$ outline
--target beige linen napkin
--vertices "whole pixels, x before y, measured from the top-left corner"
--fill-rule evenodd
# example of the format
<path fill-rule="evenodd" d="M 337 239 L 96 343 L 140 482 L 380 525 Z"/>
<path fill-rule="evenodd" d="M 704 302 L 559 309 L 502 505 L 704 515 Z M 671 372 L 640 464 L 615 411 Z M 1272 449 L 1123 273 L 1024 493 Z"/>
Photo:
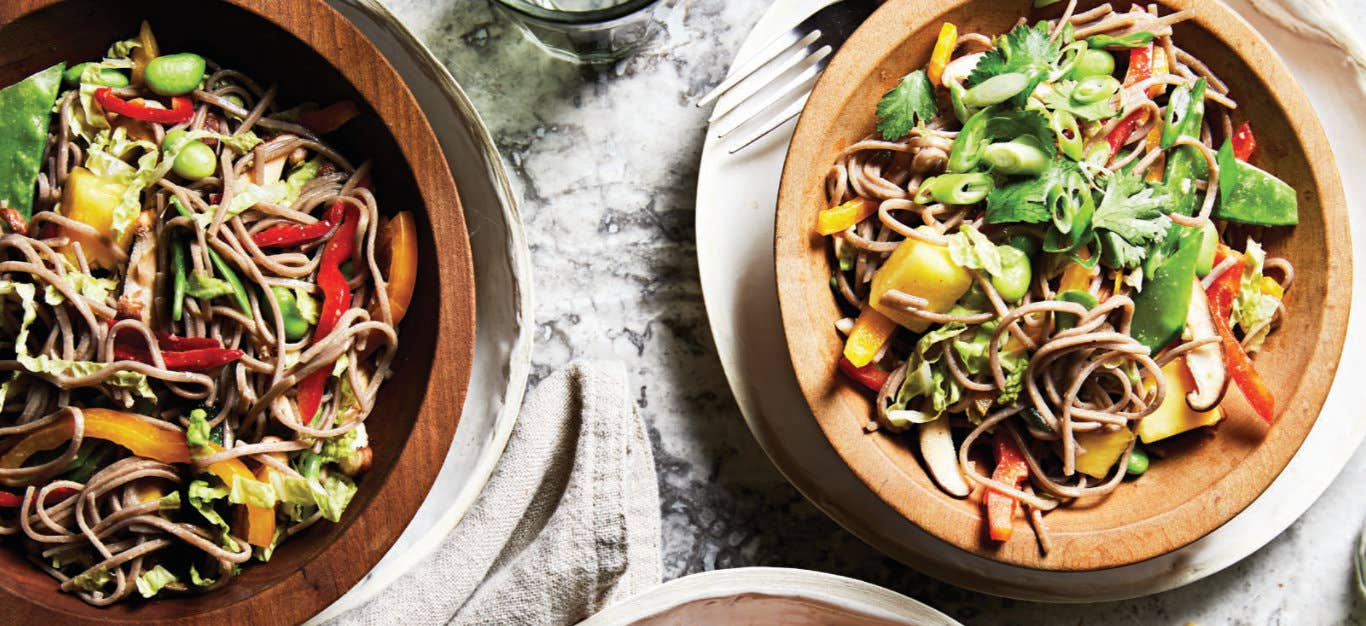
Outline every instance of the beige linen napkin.
<path fill-rule="evenodd" d="M 542 381 L 528 397 L 502 459 L 479 500 L 435 555 L 419 565 L 367 605 L 340 617 L 338 624 L 574 624 L 606 606 L 657 585 L 661 579 L 659 498 L 652 453 L 642 420 L 635 413 L 624 366 L 619 363 L 576 363 Z"/>

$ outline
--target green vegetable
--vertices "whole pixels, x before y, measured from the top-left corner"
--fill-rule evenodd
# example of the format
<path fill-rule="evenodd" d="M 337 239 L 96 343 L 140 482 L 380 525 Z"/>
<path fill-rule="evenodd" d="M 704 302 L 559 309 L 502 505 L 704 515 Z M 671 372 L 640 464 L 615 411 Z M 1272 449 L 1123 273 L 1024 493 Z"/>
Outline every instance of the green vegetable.
<path fill-rule="evenodd" d="M 26 218 L 31 215 L 34 195 L 47 141 L 48 128 L 65 64 L 58 64 L 0 90 L 0 205 L 14 209 Z"/>
<path fill-rule="evenodd" d="M 157 565 L 151 569 L 145 572 L 135 581 L 136 588 L 143 598 L 151 598 L 157 595 L 159 591 L 167 585 L 178 581 L 177 577 L 161 565 Z"/>
<path fill-rule="evenodd" d="M 1005 102 L 1023 91 L 1030 80 L 1026 74 L 1017 72 L 1011 72 L 994 76 L 967 90 L 963 97 L 963 103 L 969 107 L 983 107 Z"/>
<path fill-rule="evenodd" d="M 1056 299 L 1063 301 L 1079 304 L 1089 310 L 1097 306 L 1098 302 L 1096 298 L 1088 292 L 1076 290 L 1066 290 L 1057 294 Z M 1061 331 L 1073 328 L 1079 321 L 1078 316 L 1068 313 L 1057 313 L 1055 317 L 1056 331 Z"/>
<path fill-rule="evenodd" d="M 946 236 L 948 252 L 954 263 L 964 268 L 984 270 L 990 274 L 998 274 L 1002 272 L 1002 256 L 997 246 L 970 224 L 963 224 L 956 233 Z"/>
<path fill-rule="evenodd" d="M 283 320 L 283 325 L 286 337 L 290 341 L 298 341 L 306 335 L 311 325 L 301 314 L 294 292 L 288 288 L 280 286 L 272 286 L 271 290 L 279 306 Z M 305 298 L 312 299 L 306 295 Z"/>
<path fill-rule="evenodd" d="M 231 284 L 224 280 L 216 278 L 201 272 L 194 272 L 189 275 L 186 291 L 186 295 L 199 299 L 212 299 L 233 293 L 233 288 Z"/>
<path fill-rule="evenodd" d="M 202 408 L 196 408 L 191 411 L 188 417 L 188 425 L 186 431 L 186 437 L 188 445 L 195 447 L 204 447 L 209 445 L 212 441 L 211 429 L 208 422 L 208 414 L 206 410 Z"/>
<path fill-rule="evenodd" d="M 1201 227 L 1202 235 L 1200 251 L 1197 257 L 1196 272 L 1197 276 L 1202 277 L 1207 276 L 1212 270 L 1214 260 L 1219 242 L 1219 234 L 1213 223 L 1208 221 Z"/>
<path fill-rule="evenodd" d="M 204 77 L 206 64 L 204 58 L 192 53 L 174 54 L 157 56 L 147 64 L 144 74 L 144 81 L 150 90 L 162 96 L 174 96 L 187 94 L 197 88 Z"/>
<path fill-rule="evenodd" d="M 1192 283 L 1195 279 L 1195 268 L 1204 234 L 1198 229 L 1181 227 L 1178 248 L 1147 277 L 1145 287 L 1134 296 L 1134 312 L 1131 324 L 1130 334 L 1155 354 L 1179 335 L 1184 325 L 1190 301 Z"/>
<path fill-rule="evenodd" d="M 994 107 L 987 107 L 974 114 L 964 126 L 951 147 L 947 168 L 951 172 L 967 172 L 977 167 L 987 146 L 994 140 L 1002 139 L 1028 142 L 1035 147 L 1043 151 L 1046 157 L 1051 158 L 1056 154 L 1055 136 L 1046 118 L 1039 111 L 1029 110 L 998 113 Z"/>
<path fill-rule="evenodd" d="M 171 303 L 171 310 L 173 319 L 178 322 L 183 319 L 183 302 L 187 291 L 189 268 L 187 244 L 180 236 L 172 235 L 170 240 L 172 248 L 173 284 Z M 173 203 L 179 203 L 173 199 Z"/>
<path fill-rule="evenodd" d="M 1055 133 L 1060 151 L 1067 157 L 1074 160 L 1080 160 L 1084 146 L 1084 140 L 1075 116 L 1069 112 L 1061 109 L 1053 111 L 1050 117 L 1050 128 Z"/>
<path fill-rule="evenodd" d="M 937 114 L 934 87 L 923 70 L 918 70 L 908 74 L 891 90 L 884 95 L 877 108 L 878 122 L 877 129 L 887 141 L 894 141 L 900 139 L 919 123 L 927 121 Z"/>
<path fill-rule="evenodd" d="M 233 549 L 237 549 L 236 542 L 232 541 L 229 536 L 230 527 L 215 507 L 215 502 L 224 499 L 228 496 L 229 490 L 226 486 L 218 485 L 212 485 L 204 480 L 194 480 L 188 486 L 186 492 L 188 501 L 204 520 L 221 530 L 220 541 L 224 546 Z"/>
<path fill-rule="evenodd" d="M 1033 8 L 1043 8 L 1055 4 L 1062 0 L 1033 0 Z"/>
<path fill-rule="evenodd" d="M 1070 73 L 1070 78 L 1079 79 L 1091 76 L 1111 76 L 1115 69 L 1115 63 L 1113 55 L 1106 50 L 1089 48 L 1080 54 Z"/>
<path fill-rule="evenodd" d="M 946 167 L 948 172 L 965 172 L 974 168 L 980 160 L 982 152 L 987 142 L 987 123 L 994 111 L 990 106 L 977 112 L 971 116 L 955 138 L 950 150 L 950 154 Z"/>
<path fill-rule="evenodd" d="M 1226 139 L 1218 154 L 1219 173 L 1218 200 L 1212 214 L 1217 218 L 1242 223 L 1264 226 L 1279 226 L 1296 225 L 1298 221 L 1296 192 L 1291 186 L 1265 171 L 1234 157 L 1230 141 Z"/>
<path fill-rule="evenodd" d="M 78 451 L 76 458 L 64 469 L 61 477 L 66 480 L 84 483 L 97 471 L 103 467 L 113 456 L 115 452 L 115 447 L 98 440 L 87 439 L 82 444 Z"/>
<path fill-rule="evenodd" d="M 306 478 L 311 478 L 317 476 L 323 463 L 323 458 L 317 454 L 310 451 L 303 451 L 295 460 L 295 469 Z"/>
<path fill-rule="evenodd" d="M 229 502 L 236 504 L 244 504 L 264 508 L 273 508 L 277 501 L 276 492 L 270 484 L 236 475 L 234 475 L 228 495 Z"/>
<path fill-rule="evenodd" d="M 996 39 L 996 47 L 989 51 L 981 58 L 968 77 L 968 84 L 976 87 L 992 77 L 1010 73 L 1022 73 L 1026 78 L 1024 86 L 1014 97 L 1014 105 L 1023 107 L 1030 94 L 1051 72 L 1061 53 L 1059 42 L 1050 40 L 1047 23 L 1041 23 L 1033 27 L 1021 24 L 1005 35 Z"/>
<path fill-rule="evenodd" d="M 1033 278 L 1030 258 L 1014 246 L 998 246 L 1001 262 L 1001 271 L 991 275 L 991 283 L 999 293 L 1001 298 L 1009 302 L 1015 302 L 1021 299 L 1028 291 Z"/>
<path fill-rule="evenodd" d="M 1070 232 L 1073 219 L 1084 203 L 1092 203 L 1085 181 L 1075 163 L 1064 159 L 1054 159 L 1039 176 L 996 187 L 987 197 L 986 222 L 992 224 L 1020 222 L 1029 223 L 1043 223 L 1053 219 L 1064 233 Z M 1089 223 L 1089 211 L 1085 220 Z"/>
<path fill-rule="evenodd" d="M 1120 82 L 1112 76 L 1105 75 L 1103 76 L 1090 76 L 1077 83 L 1070 96 L 1071 100 L 1083 104 L 1091 104 L 1109 99 L 1120 89 Z"/>
<path fill-rule="evenodd" d="M 1126 468 L 1127 474 L 1131 476 L 1138 476 L 1143 474 L 1149 468 L 1149 458 L 1143 447 L 1135 446 L 1130 454 Z"/>
<path fill-rule="evenodd" d="M 916 202 L 928 203 L 929 199 L 946 204 L 959 205 L 974 204 L 984 200 L 993 187 L 993 182 L 990 176 L 984 173 L 975 172 L 971 173 L 943 174 L 924 181 L 918 190 L 915 198 Z"/>
<path fill-rule="evenodd" d="M 1133 48 L 1146 45 L 1154 39 L 1154 33 L 1146 31 L 1139 31 L 1119 36 L 1103 35 L 1095 35 L 1085 39 L 1090 48 L 1107 48 L 1111 47 L 1128 48 Z"/>
<path fill-rule="evenodd" d="M 99 591 L 115 579 L 109 569 L 97 566 L 89 569 L 72 578 L 70 582 L 77 587 L 85 591 L 92 592 Z"/>
<path fill-rule="evenodd" d="M 130 82 L 128 76 L 121 71 L 108 67 L 98 67 L 94 84 L 107 87 L 120 88 L 128 86 Z M 62 81 L 65 86 L 74 88 L 79 86 L 85 69 L 93 64 L 86 62 L 69 67 L 62 75 Z"/>
<path fill-rule="evenodd" d="M 1262 291 L 1263 268 L 1265 259 L 1265 252 L 1262 246 L 1249 238 L 1244 255 L 1244 269 L 1238 294 L 1234 301 L 1232 309 L 1232 319 L 1235 326 L 1242 328 L 1246 336 L 1245 345 L 1251 352 L 1259 349 L 1271 328 L 1264 325 L 1276 315 L 1281 299 Z M 1252 331 L 1259 329 L 1256 334 Z"/>
<path fill-rule="evenodd" d="M 1046 107 L 1058 112 L 1068 112 L 1077 118 L 1093 121 L 1105 119 L 1115 116 L 1119 111 L 1113 99 L 1107 96 L 1089 101 L 1083 100 L 1077 94 L 1081 83 L 1069 81 L 1059 81 L 1040 89 L 1041 99 Z M 1088 89 L 1107 88 L 1109 84 L 1102 79 L 1112 80 L 1116 90 L 1119 85 L 1111 76 L 1086 78 L 1083 82 L 1094 78 L 1102 80 L 1094 81 Z M 1073 158 L 1081 158 L 1078 150 L 1078 156 Z M 1083 92 L 1082 96 L 1088 96 Z"/>
<path fill-rule="evenodd" d="M 1017 140 L 990 144 L 983 150 L 982 159 L 991 165 L 995 172 L 1008 175 L 1038 175 L 1048 167 L 1049 159 L 1047 155 L 1035 145 L 1029 142 Z"/>
<path fill-rule="evenodd" d="M 1191 89 L 1182 84 L 1174 89 L 1169 99 L 1159 146 L 1165 150 L 1169 148 L 1182 136 L 1198 137 L 1205 110 L 1205 94 L 1207 87 L 1207 80 L 1202 76 Z"/>
<path fill-rule="evenodd" d="M 1115 256 L 1110 265 L 1121 268 L 1133 268 L 1146 256 L 1146 246 L 1167 233 L 1172 223 L 1166 214 L 1167 192 L 1162 188 L 1148 187 L 1139 176 L 1126 172 L 1115 172 L 1110 176 L 1100 204 L 1096 209 L 1092 222 L 1094 229 L 1109 231 L 1119 238 L 1110 237 L 1106 249 Z"/>
<path fill-rule="evenodd" d="M 174 160 L 173 171 L 178 175 L 189 180 L 197 180 L 212 176 L 218 169 L 218 159 L 212 148 L 198 140 L 190 142 L 184 146 Z"/>
<path fill-rule="evenodd" d="M 216 251 L 209 249 L 208 251 L 211 262 L 216 271 L 231 288 L 231 293 L 241 312 L 249 318 L 253 317 L 250 300 L 243 285 L 235 272 Z"/>
<path fill-rule="evenodd" d="M 951 103 L 954 113 L 960 124 L 965 124 L 974 112 L 964 103 L 963 99 L 968 90 L 957 81 L 946 81 L 946 84 L 949 89 Z"/>

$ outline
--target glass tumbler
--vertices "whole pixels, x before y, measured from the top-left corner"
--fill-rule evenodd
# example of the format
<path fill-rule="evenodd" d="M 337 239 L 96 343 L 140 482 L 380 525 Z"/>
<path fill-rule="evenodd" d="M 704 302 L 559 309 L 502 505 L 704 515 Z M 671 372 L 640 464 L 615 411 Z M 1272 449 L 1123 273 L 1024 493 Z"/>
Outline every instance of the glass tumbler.
<path fill-rule="evenodd" d="M 652 11 L 661 0 L 491 0 L 494 7 L 509 18 L 532 40 L 552 56 L 578 63 L 591 64 L 612 63 L 633 52 L 650 39 L 659 28 Z"/>

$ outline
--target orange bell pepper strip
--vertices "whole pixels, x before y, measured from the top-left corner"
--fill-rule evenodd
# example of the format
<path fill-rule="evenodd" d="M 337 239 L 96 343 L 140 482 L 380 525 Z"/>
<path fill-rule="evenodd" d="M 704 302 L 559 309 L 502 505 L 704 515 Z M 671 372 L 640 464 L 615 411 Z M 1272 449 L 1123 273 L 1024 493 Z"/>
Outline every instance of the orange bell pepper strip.
<path fill-rule="evenodd" d="M 855 368 L 861 368 L 870 364 L 895 331 L 898 324 L 869 306 L 865 306 L 856 321 L 846 341 L 843 355 Z"/>
<path fill-rule="evenodd" d="M 397 325 L 403 319 L 411 302 L 415 287 L 419 254 L 415 221 L 410 211 L 402 211 L 388 220 L 378 234 L 376 245 L 377 264 L 384 268 L 384 276 L 387 282 L 388 303 L 393 324 Z M 372 318 L 379 319 L 379 306 L 372 304 L 370 312 Z"/>
<path fill-rule="evenodd" d="M 273 543 L 276 525 L 274 508 L 259 507 L 250 505 L 241 505 L 234 524 L 234 533 L 245 538 L 250 545 L 267 549 Z M 207 468 L 209 472 L 218 478 L 231 489 L 234 478 L 240 477 L 244 479 L 257 480 L 257 478 L 239 458 L 232 458 L 214 463 Z M 206 456 L 223 452 L 224 448 L 210 442 L 204 448 Z"/>
<path fill-rule="evenodd" d="M 1151 50 L 1151 63 L 1150 76 L 1161 76 L 1169 73 L 1169 61 L 1163 48 L 1155 46 L 1151 43 L 1147 45 Z M 1156 98 L 1166 89 L 1166 85 L 1159 84 L 1148 87 L 1146 91 L 1147 95 L 1151 98 Z"/>
<path fill-rule="evenodd" d="M 1256 370 L 1254 364 L 1232 332 L 1229 323 L 1232 305 L 1240 290 L 1244 264 L 1240 261 L 1217 278 L 1206 291 L 1214 323 L 1220 335 L 1225 361 L 1231 377 L 1257 414 L 1270 425 L 1275 422 L 1275 398 Z M 1231 256 L 1242 257 L 1221 245 L 1216 254 L 1215 265 L 1219 264 Z"/>
<path fill-rule="evenodd" d="M 878 204 L 873 201 L 861 198 L 857 198 L 836 206 L 820 211 L 817 222 L 817 232 L 822 235 L 832 235 L 843 232 L 852 226 L 875 214 L 878 209 Z"/>
<path fill-rule="evenodd" d="M 1094 278 L 1100 273 L 1099 265 L 1089 268 L 1079 262 L 1071 262 L 1063 272 L 1057 289 L 1059 293 L 1070 290 L 1089 292 Z M 1084 260 L 1088 260 L 1092 257 L 1089 248 L 1084 247 L 1077 250 L 1077 256 Z"/>
<path fill-rule="evenodd" d="M 996 465 L 992 475 L 992 479 L 1018 489 L 1028 476 L 1028 466 L 1022 453 L 1011 438 L 1002 433 L 996 436 L 994 441 Z M 984 505 L 987 515 L 989 537 L 993 540 L 1001 542 L 1008 541 L 1013 533 L 1012 521 L 1018 501 L 1013 498 L 989 489 L 984 496 Z"/>
<path fill-rule="evenodd" d="M 138 456 L 166 463 L 189 463 L 190 455 L 184 432 L 172 426 L 153 419 L 115 410 L 92 408 L 83 410 L 84 437 L 109 441 L 128 449 Z M 69 415 L 47 426 L 30 433 L 0 458 L 0 468 L 11 469 L 20 467 L 32 455 L 68 443 L 74 435 L 74 419 Z"/>
<path fill-rule="evenodd" d="M 957 43 L 957 28 L 952 22 L 945 22 L 941 28 L 929 62 L 927 66 L 927 76 L 934 85 L 938 86 L 942 85 L 942 78 L 943 72 L 950 60 Z"/>

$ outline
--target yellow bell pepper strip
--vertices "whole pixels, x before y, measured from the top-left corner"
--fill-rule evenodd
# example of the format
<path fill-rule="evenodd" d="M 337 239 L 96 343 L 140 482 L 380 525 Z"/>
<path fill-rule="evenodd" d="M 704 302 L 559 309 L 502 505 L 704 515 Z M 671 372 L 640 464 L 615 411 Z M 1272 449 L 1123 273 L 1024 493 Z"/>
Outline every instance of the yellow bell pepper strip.
<path fill-rule="evenodd" d="M 1282 285 L 1273 278 L 1269 276 L 1262 276 L 1260 283 L 1260 291 L 1264 294 L 1280 299 L 1284 299 L 1284 291 Z"/>
<path fill-rule="evenodd" d="M 1144 176 L 1146 181 L 1160 184 L 1164 179 L 1166 158 L 1165 153 L 1160 153 L 1156 159 L 1149 167 L 1146 171 Z M 1149 152 L 1160 146 L 1163 130 L 1160 124 L 1155 124 L 1146 136 L 1144 146 L 1145 151 Z"/>
<path fill-rule="evenodd" d="M 896 322 L 869 306 L 865 306 L 856 321 L 847 339 L 843 354 L 855 368 L 861 368 L 869 364 L 890 338 L 897 326 Z"/>
<path fill-rule="evenodd" d="M 159 47 L 148 22 L 144 20 L 141 25 L 137 40 L 140 45 L 134 48 L 130 54 L 133 64 L 131 75 L 131 81 L 134 86 L 142 85 L 144 81 L 144 75 L 147 65 L 154 59 L 159 56 Z"/>
<path fill-rule="evenodd" d="M 1089 268 L 1080 263 L 1071 262 L 1064 271 L 1057 290 L 1059 293 L 1071 290 L 1085 292 L 1089 292 L 1093 278 L 1099 273 L 1099 266 Z M 1088 248 L 1082 248 L 1077 251 L 1077 256 L 1084 260 L 1089 260 L 1091 256 Z"/>
<path fill-rule="evenodd" d="M 241 504 L 234 528 L 234 533 L 245 538 L 250 545 L 263 548 L 269 548 L 274 539 L 276 521 L 274 508 L 267 508 Z M 219 478 L 223 483 L 231 488 L 234 478 L 239 477 L 250 480 L 258 480 L 255 476 L 239 458 L 231 458 L 208 465 L 208 472 Z M 223 452 L 224 448 L 209 441 L 203 448 L 202 456 L 207 456 Z"/>
<path fill-rule="evenodd" d="M 957 28 L 952 22 L 945 22 L 941 28 L 929 62 L 927 66 L 927 76 L 934 85 L 941 86 L 943 72 L 950 60 L 957 43 Z"/>
<path fill-rule="evenodd" d="M 384 270 L 384 277 L 387 282 L 388 303 L 393 324 L 397 325 L 403 319 L 411 302 L 415 287 L 418 261 L 418 246 L 415 220 L 410 212 L 403 211 L 390 218 L 380 232 L 376 247 L 377 262 Z M 379 315 L 378 305 L 371 305 L 371 317 L 378 319 Z"/>
<path fill-rule="evenodd" d="M 1028 476 L 1028 466 L 1022 453 L 1011 438 L 1004 433 L 998 432 L 994 442 L 996 465 L 991 478 L 1018 490 Z M 1009 540 L 1013 533 L 1012 520 L 1018 502 L 1012 497 L 988 489 L 984 497 L 984 506 L 986 510 L 989 536 L 993 541 L 1004 542 Z"/>
<path fill-rule="evenodd" d="M 877 213 L 878 203 L 861 198 L 857 198 L 819 212 L 817 224 L 817 232 L 822 235 L 831 235 L 843 232 L 852 226 Z"/>
<path fill-rule="evenodd" d="M 173 426 L 135 414 L 106 409 L 93 408 L 83 410 L 84 437 L 109 441 L 126 448 L 138 456 L 166 463 L 189 463 L 190 455 L 184 432 Z M 0 468 L 9 469 L 18 468 L 34 454 L 68 443 L 74 434 L 74 419 L 69 415 L 29 434 L 0 458 Z"/>

